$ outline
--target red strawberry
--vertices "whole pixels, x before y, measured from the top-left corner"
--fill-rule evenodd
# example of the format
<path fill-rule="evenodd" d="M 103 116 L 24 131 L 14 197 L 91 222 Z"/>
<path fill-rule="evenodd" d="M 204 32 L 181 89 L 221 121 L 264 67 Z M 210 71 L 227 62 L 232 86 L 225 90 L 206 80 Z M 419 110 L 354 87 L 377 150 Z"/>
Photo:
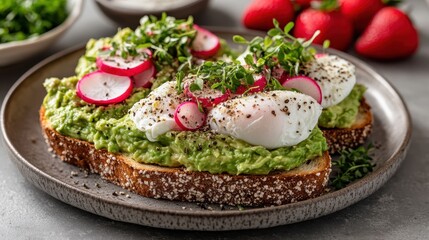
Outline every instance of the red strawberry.
<path fill-rule="evenodd" d="M 294 36 L 300 38 L 310 39 L 317 30 L 320 30 L 320 34 L 314 39 L 313 43 L 318 44 L 323 44 L 324 40 L 330 40 L 330 47 L 335 48 L 341 50 L 346 50 L 351 43 L 353 35 L 353 27 L 350 21 L 344 16 L 339 12 L 335 10 L 331 11 L 327 11 L 312 9 L 306 9 L 297 18 L 295 23 Z"/>
<path fill-rule="evenodd" d="M 276 19 L 279 23 L 280 27 L 284 27 L 288 23 L 293 20 L 294 16 L 294 9 L 292 4 L 290 0 L 253 0 L 250 4 L 244 13 L 242 21 L 245 27 L 253 29 L 262 30 L 270 30 L 273 26 L 273 19 Z"/>
<path fill-rule="evenodd" d="M 382 60 L 391 60 L 403 58 L 410 56 L 417 50 L 419 42 L 417 30 L 414 27 L 407 15 L 395 7 L 385 7 L 377 13 L 363 33 L 357 41 L 355 46 L 356 52 L 366 57 Z"/>
<path fill-rule="evenodd" d="M 354 26 L 357 33 L 361 33 L 366 27 L 377 12 L 384 7 L 382 0 L 339 0 L 341 13 L 347 17 L 351 20 Z"/>

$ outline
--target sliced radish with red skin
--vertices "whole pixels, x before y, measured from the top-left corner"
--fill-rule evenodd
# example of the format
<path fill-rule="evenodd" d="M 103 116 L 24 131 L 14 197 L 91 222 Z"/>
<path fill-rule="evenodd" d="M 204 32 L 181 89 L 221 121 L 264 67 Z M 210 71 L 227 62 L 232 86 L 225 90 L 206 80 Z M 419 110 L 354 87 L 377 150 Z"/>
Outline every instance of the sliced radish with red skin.
<path fill-rule="evenodd" d="M 242 85 L 237 88 L 235 93 L 238 94 L 242 94 L 246 92 L 247 91 L 250 93 L 254 93 L 263 91 L 267 84 L 267 81 L 265 77 L 261 75 L 259 75 L 255 77 L 257 77 L 257 80 L 255 80 L 253 85 L 248 87 Z"/>
<path fill-rule="evenodd" d="M 243 86 L 245 85 L 241 85 L 239 86 L 238 86 L 235 92 L 235 94 L 236 94 L 240 95 L 245 93 L 248 88 L 249 87 Z"/>
<path fill-rule="evenodd" d="M 291 77 L 289 78 L 282 84 L 284 88 L 290 89 L 295 89 L 299 91 L 304 94 L 308 95 L 312 97 L 320 104 L 321 104 L 322 100 L 322 92 L 320 87 L 316 81 L 309 77 L 305 76 L 295 76 L 297 77 Z"/>
<path fill-rule="evenodd" d="M 275 67 L 272 72 L 272 77 L 278 80 L 280 84 L 282 84 L 290 77 L 288 73 L 281 67 Z"/>
<path fill-rule="evenodd" d="M 79 97 L 86 102 L 92 104 L 101 105 L 105 105 L 118 103 L 123 101 L 129 97 L 132 92 L 133 86 L 131 78 L 126 76 L 119 76 L 107 73 L 101 71 L 98 71 L 87 74 L 78 81 L 76 88 L 76 92 Z"/>
<path fill-rule="evenodd" d="M 276 80 L 278 80 L 280 84 L 282 84 L 291 77 L 290 76 L 290 75 L 285 72 L 286 73 L 282 73 L 284 74 L 280 77 L 281 78 Z"/>
<path fill-rule="evenodd" d="M 284 75 L 285 71 L 282 67 L 274 67 L 271 73 L 271 75 L 275 78 L 279 80 L 283 75 Z"/>
<path fill-rule="evenodd" d="M 250 90 L 251 93 L 259 92 L 263 91 L 263 90 L 266 86 L 267 85 L 267 81 L 265 77 L 261 75 L 259 79 L 255 81 Z"/>
<path fill-rule="evenodd" d="M 151 51 L 147 49 L 142 50 L 145 54 L 142 53 L 136 56 L 130 56 L 125 59 L 121 55 L 107 56 L 99 56 L 96 60 L 96 64 L 99 70 L 109 73 L 121 76 L 133 76 L 138 74 L 149 68 L 151 64 L 150 57 L 151 59 Z"/>
<path fill-rule="evenodd" d="M 140 73 L 132 77 L 132 78 L 134 82 L 134 86 L 137 87 L 150 88 L 152 85 L 154 78 L 156 74 L 156 70 L 155 66 L 151 63 L 151 66 L 147 69 Z"/>
<path fill-rule="evenodd" d="M 191 52 L 195 57 L 205 59 L 213 56 L 217 53 L 220 48 L 220 41 L 218 37 L 214 34 L 207 30 L 196 25 L 194 25 L 194 29 L 197 31 L 196 36 L 193 42 L 192 43 L 192 47 Z"/>
<path fill-rule="evenodd" d="M 223 93 L 219 90 L 215 89 L 211 89 L 210 87 L 204 85 L 202 90 L 198 90 L 192 91 L 189 89 L 190 83 L 188 82 L 184 87 L 184 93 L 189 97 L 195 102 L 199 102 L 204 108 L 211 108 L 222 102 L 227 101 L 230 96 L 230 91 L 228 90 Z"/>
<path fill-rule="evenodd" d="M 181 103 L 176 109 L 174 114 L 174 118 L 177 125 L 183 130 L 188 130 L 190 131 L 195 130 L 203 126 L 206 120 L 206 114 L 200 111 L 197 103 L 192 101 L 188 101 Z"/>
<path fill-rule="evenodd" d="M 111 46 L 107 45 L 106 45 L 102 47 L 101 50 L 102 51 L 110 50 L 111 48 Z"/>
<path fill-rule="evenodd" d="M 327 56 L 327 54 L 325 53 L 317 53 L 316 55 L 315 53 L 315 58 L 319 58 Z"/>

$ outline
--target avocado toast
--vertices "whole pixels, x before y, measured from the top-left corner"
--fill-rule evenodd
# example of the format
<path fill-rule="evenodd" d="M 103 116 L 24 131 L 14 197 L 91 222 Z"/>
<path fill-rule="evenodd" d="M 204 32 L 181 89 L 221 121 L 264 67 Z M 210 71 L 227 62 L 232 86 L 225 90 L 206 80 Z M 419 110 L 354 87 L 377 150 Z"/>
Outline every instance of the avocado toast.
<path fill-rule="evenodd" d="M 237 58 L 241 63 L 255 69 L 263 69 L 286 89 L 302 91 L 306 94 L 312 95 L 324 107 L 318 123 L 328 143 L 330 153 L 335 153 L 348 148 L 353 148 L 363 144 L 370 134 L 372 127 L 372 115 L 369 106 L 364 97 L 366 87 L 356 82 L 355 65 L 336 55 L 325 53 L 316 53 L 315 49 L 303 53 L 302 49 L 311 44 L 311 39 L 307 41 L 293 37 L 288 33 L 293 27 L 293 22 L 287 25 L 284 32 L 279 27 L 278 23 L 274 20 L 275 27 L 268 32 L 268 36 L 254 38 L 249 41 L 237 35 L 233 40 L 248 47 L 246 51 Z M 306 89 L 297 89 L 296 80 L 304 80 L 318 86 L 319 92 Z M 288 42 L 299 43 L 294 45 L 288 44 Z M 316 32 L 313 38 L 320 33 Z"/>
<path fill-rule="evenodd" d="M 44 85 L 48 92 L 40 111 L 40 121 L 45 134 L 54 151 L 65 161 L 99 174 L 104 178 L 123 187 L 147 197 L 252 206 L 284 204 L 315 197 L 323 193 L 327 184 L 331 165 L 326 142 L 320 130 L 316 125 L 322 109 L 319 103 L 303 93 L 276 88 L 272 81 L 265 79 L 264 73 L 245 68 L 233 60 L 233 55 L 225 45 L 211 44 L 196 50 L 195 35 L 207 30 L 195 30 L 192 21 L 180 21 L 164 16 L 161 20 L 148 19 L 134 32 L 127 29 L 120 31 L 115 37 L 88 42 L 86 53 L 78 63 L 76 76 L 62 79 L 51 78 L 46 80 Z M 174 44 L 157 45 L 168 41 L 151 41 L 166 33 L 170 36 L 178 36 Z M 118 62 L 118 58 L 134 58 L 135 53 L 142 64 L 120 66 L 126 61 Z M 140 66 L 150 60 L 158 73 L 140 76 L 151 68 Z M 144 86 L 136 86 L 140 80 L 144 82 Z M 133 83 L 130 91 L 128 77 Z M 254 85 L 264 83 L 260 89 Z M 140 49 L 151 49 L 148 53 Z M 225 73 L 220 69 L 231 69 Z M 202 114 L 202 118 L 194 118 Z"/>
<path fill-rule="evenodd" d="M 345 60 L 333 55 L 323 54 L 317 54 L 315 59 L 303 65 L 300 70 L 302 74 L 310 76 L 323 87 L 324 97 L 326 101 L 322 102 L 323 110 L 317 125 L 321 128 L 328 143 L 330 153 L 335 153 L 345 149 L 358 147 L 363 144 L 371 132 L 372 128 L 372 114 L 370 108 L 364 97 L 366 87 L 356 82 L 355 77 L 355 67 L 350 63 Z M 335 86 L 329 83 L 336 80 Z M 344 93 L 342 96 L 337 93 Z"/>

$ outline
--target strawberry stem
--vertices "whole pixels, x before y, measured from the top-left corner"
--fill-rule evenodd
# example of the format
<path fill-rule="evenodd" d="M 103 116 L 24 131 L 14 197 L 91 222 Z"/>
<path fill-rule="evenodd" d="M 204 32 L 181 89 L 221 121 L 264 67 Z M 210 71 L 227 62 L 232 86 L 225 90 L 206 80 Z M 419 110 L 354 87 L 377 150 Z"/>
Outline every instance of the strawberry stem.
<path fill-rule="evenodd" d="M 395 6 L 401 3 L 403 1 L 401 0 L 382 0 L 382 1 L 385 5 L 394 6 Z"/>
<path fill-rule="evenodd" d="M 311 6 L 312 8 L 327 12 L 329 12 L 337 10 L 339 7 L 338 1 L 336 0 L 323 0 L 321 1 L 313 1 L 311 2 Z"/>

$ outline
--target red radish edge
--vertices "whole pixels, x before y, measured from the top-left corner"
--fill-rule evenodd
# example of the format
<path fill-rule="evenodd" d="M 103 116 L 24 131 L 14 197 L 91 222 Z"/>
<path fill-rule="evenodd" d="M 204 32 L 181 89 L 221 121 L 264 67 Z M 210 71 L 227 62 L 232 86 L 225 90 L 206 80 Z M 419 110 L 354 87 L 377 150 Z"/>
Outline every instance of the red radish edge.
<path fill-rule="evenodd" d="M 266 86 L 267 85 L 267 81 L 265 77 L 263 76 L 262 76 L 257 80 L 256 80 L 250 90 L 251 94 L 252 93 L 263 91 L 263 90 Z"/>
<path fill-rule="evenodd" d="M 192 44 L 192 46 L 191 53 L 196 57 L 205 59 L 213 56 L 217 53 L 221 46 L 220 45 L 220 41 L 218 37 L 214 34 L 207 30 L 198 26 L 199 25 L 194 25 L 194 29 L 197 30 L 197 34 Z"/>
<path fill-rule="evenodd" d="M 97 57 L 96 62 L 98 69 L 111 74 L 122 76 L 133 76 L 138 74 L 149 68 L 152 65 L 150 60 L 152 54 L 150 50 L 144 48 L 144 50 L 149 56 L 143 59 L 141 55 L 139 59 L 134 59 L 127 63 L 128 60 L 124 59 L 120 56 L 116 56 Z M 130 62 L 134 62 L 132 61 L 136 61 L 135 66 L 133 66 Z"/>
<path fill-rule="evenodd" d="M 237 88 L 235 93 L 238 94 L 242 94 L 246 92 L 249 88 L 249 93 L 254 93 L 263 91 L 267 84 L 267 81 L 265 77 L 263 76 L 259 76 L 259 79 L 253 82 L 255 83 L 247 89 L 246 86 L 242 85 Z"/>
<path fill-rule="evenodd" d="M 239 86 L 238 86 L 235 92 L 235 94 L 239 94 L 240 95 L 244 93 L 245 93 L 248 88 L 246 86 L 242 85 L 241 85 Z"/>
<path fill-rule="evenodd" d="M 176 123 L 182 130 L 186 130 L 190 131 L 195 130 L 203 126 L 206 120 L 206 114 L 200 111 L 197 103 L 191 101 L 188 101 L 181 103 L 176 109 L 174 114 L 174 118 Z"/>
<path fill-rule="evenodd" d="M 212 91 L 217 91 L 219 92 L 219 96 L 213 97 L 200 97 L 195 95 L 195 93 L 189 90 L 189 86 L 187 85 L 185 85 L 184 90 L 185 94 L 189 97 L 195 102 L 199 102 L 204 108 L 209 108 L 213 107 L 222 102 L 227 101 L 230 96 L 230 91 L 227 90 L 225 93 L 223 93 L 219 90 L 214 90 Z M 205 90 L 201 90 L 199 91 L 203 91 Z"/>
<path fill-rule="evenodd" d="M 279 81 L 280 84 L 283 84 L 290 76 L 283 68 L 279 66 L 279 67 L 274 68 L 272 72 L 272 76 Z"/>
<path fill-rule="evenodd" d="M 282 84 L 284 88 L 290 89 L 296 89 L 302 93 L 313 97 L 320 105 L 322 101 L 322 93 L 321 89 L 319 85 L 316 81 L 309 77 L 305 76 L 295 76 L 297 77 L 291 77 L 289 78 Z"/>
<path fill-rule="evenodd" d="M 134 86 L 137 87 L 150 88 L 152 85 L 154 77 L 156 74 L 156 70 L 155 66 L 151 63 L 151 66 L 147 69 L 140 73 L 132 77 L 132 78 L 134 82 Z"/>
<path fill-rule="evenodd" d="M 283 85 L 283 83 L 289 79 L 290 77 L 290 75 L 285 73 L 279 78 L 281 79 L 276 79 L 280 82 L 279 83 Z"/>
<path fill-rule="evenodd" d="M 84 101 L 91 104 L 101 105 L 105 105 L 118 103 L 124 101 L 132 92 L 133 86 L 131 78 L 124 76 L 119 76 L 107 73 L 100 71 L 96 71 L 83 76 L 78 82 L 76 88 L 76 94 Z M 112 92 L 112 88 L 116 88 L 117 92 Z M 112 97 L 112 93 L 114 94 Z"/>
<path fill-rule="evenodd" d="M 319 58 L 327 56 L 329 54 L 323 53 L 317 53 L 316 55 L 315 53 L 315 58 Z"/>

